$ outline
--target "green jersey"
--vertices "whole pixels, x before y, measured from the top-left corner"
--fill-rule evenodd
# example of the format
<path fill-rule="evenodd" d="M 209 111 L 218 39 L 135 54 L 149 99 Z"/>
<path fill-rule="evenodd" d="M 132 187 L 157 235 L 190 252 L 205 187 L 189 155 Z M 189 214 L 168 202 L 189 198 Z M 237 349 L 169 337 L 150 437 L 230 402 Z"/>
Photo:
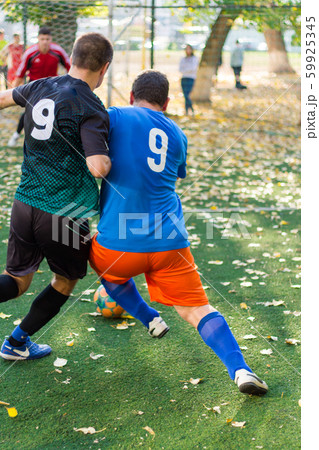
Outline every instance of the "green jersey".
<path fill-rule="evenodd" d="M 24 158 L 21 179 L 15 198 L 20 201 L 52 214 L 67 216 L 75 218 L 88 217 L 98 213 L 99 207 L 99 190 L 95 179 L 87 168 L 86 157 L 94 155 L 108 155 L 108 149 L 107 145 L 109 120 L 107 112 L 100 100 L 90 89 L 87 83 L 67 75 L 34 81 L 13 90 L 13 99 L 19 105 L 26 108 L 24 121 L 25 127 Z"/>

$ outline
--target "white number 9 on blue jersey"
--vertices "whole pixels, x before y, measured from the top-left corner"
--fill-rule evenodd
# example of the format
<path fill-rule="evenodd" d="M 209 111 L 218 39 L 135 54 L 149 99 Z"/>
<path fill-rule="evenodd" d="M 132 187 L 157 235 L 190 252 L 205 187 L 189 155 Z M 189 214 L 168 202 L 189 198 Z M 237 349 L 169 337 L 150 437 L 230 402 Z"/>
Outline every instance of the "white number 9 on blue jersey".
<path fill-rule="evenodd" d="M 31 135 L 34 139 L 41 140 L 46 140 L 50 138 L 52 133 L 54 120 L 54 112 L 55 102 L 50 99 L 42 99 L 32 107 L 32 118 L 36 126 L 32 129 Z"/>
<path fill-rule="evenodd" d="M 147 160 L 149 167 L 155 172 L 161 172 L 165 169 L 167 151 L 168 147 L 168 137 L 166 133 L 162 130 L 157 128 L 150 129 L 149 140 L 149 146 L 151 151 L 156 154 L 160 156 L 160 160 L 157 164 L 155 160 L 156 159 L 148 157 Z M 160 136 L 161 140 L 161 147 L 159 148 L 157 147 L 156 140 L 157 136 Z"/>

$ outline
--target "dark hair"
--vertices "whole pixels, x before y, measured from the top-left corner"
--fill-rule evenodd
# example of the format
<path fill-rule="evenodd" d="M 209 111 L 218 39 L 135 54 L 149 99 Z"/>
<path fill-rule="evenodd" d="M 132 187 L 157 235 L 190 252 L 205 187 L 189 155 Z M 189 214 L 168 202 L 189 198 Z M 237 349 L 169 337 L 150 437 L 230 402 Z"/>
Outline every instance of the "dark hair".
<path fill-rule="evenodd" d="M 135 100 L 145 100 L 152 104 L 157 104 L 161 107 L 164 105 L 168 97 L 169 87 L 169 83 L 166 75 L 158 71 L 152 70 L 146 70 L 137 76 L 132 86 L 132 92 L 134 96 Z"/>
<path fill-rule="evenodd" d="M 44 26 L 43 28 L 42 26 L 39 30 L 38 35 L 51 35 L 51 31 L 48 27 Z"/>
<path fill-rule="evenodd" d="M 101 34 L 91 32 L 93 33 L 87 33 L 81 36 L 75 41 L 72 52 L 72 64 L 79 68 L 87 69 L 96 72 L 102 68 L 107 62 L 111 63 L 113 56 L 113 48 L 111 42 Z"/>
<path fill-rule="evenodd" d="M 195 55 L 194 54 L 194 50 L 192 45 L 188 44 L 185 46 L 185 51 L 188 46 L 191 50 L 191 56 Z"/>

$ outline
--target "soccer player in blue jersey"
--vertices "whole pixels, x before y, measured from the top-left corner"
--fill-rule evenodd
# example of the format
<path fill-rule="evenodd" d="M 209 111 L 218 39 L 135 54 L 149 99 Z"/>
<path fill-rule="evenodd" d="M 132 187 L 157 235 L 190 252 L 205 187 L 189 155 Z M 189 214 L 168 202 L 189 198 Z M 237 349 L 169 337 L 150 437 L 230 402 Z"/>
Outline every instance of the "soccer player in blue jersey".
<path fill-rule="evenodd" d="M 75 43 L 72 54 L 72 65 L 68 75 L 46 78 L 0 93 L 0 109 L 17 104 L 25 108 L 25 141 L 21 180 L 16 192 L 11 215 L 11 221 L 5 272 L 0 277 L 0 303 L 21 296 L 28 288 L 42 260 L 46 258 L 53 275 L 52 281 L 35 299 L 28 314 L 3 343 L 0 356 L 6 360 L 35 359 L 48 355 L 51 351 L 50 346 L 33 343 L 30 337 L 57 315 L 61 307 L 65 304 L 78 280 L 86 275 L 90 244 L 88 218 L 94 210 L 98 213 L 99 191 L 95 178 L 106 177 L 111 167 L 107 143 L 108 115 L 100 99 L 92 91 L 100 86 L 113 55 L 112 45 L 105 37 L 97 33 L 89 33 L 80 37 Z"/>
<path fill-rule="evenodd" d="M 112 167 L 108 178 L 109 184 L 103 181 L 101 195 L 101 215 L 97 234 L 93 240 L 90 255 L 90 263 L 99 275 L 107 293 L 127 311 L 143 323 L 153 337 L 161 337 L 168 331 L 168 327 L 155 309 L 149 306 L 138 293 L 132 277 L 145 273 L 151 300 L 175 307 L 180 316 L 196 328 L 203 340 L 217 355 L 226 366 L 231 377 L 243 393 L 262 395 L 268 391 L 267 384 L 255 375 L 245 361 L 241 351 L 224 317 L 210 305 L 200 280 L 189 246 L 180 200 L 175 191 L 176 179 L 186 177 L 186 161 L 187 139 L 181 129 L 162 113 L 167 109 L 169 84 L 165 75 L 156 71 L 146 71 L 139 75 L 133 83 L 130 102 L 133 107 L 109 108 L 109 144 Z"/>

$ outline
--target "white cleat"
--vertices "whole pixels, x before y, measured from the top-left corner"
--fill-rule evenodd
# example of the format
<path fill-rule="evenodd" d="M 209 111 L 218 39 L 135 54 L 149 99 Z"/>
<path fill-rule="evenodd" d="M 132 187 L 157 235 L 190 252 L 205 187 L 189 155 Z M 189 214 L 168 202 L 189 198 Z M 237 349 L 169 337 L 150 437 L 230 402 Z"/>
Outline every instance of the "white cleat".
<path fill-rule="evenodd" d="M 14 133 L 9 140 L 7 146 L 10 147 L 15 147 L 17 144 L 17 142 L 20 136 L 20 134 L 16 132 L 14 132 Z"/>
<path fill-rule="evenodd" d="M 268 388 L 267 384 L 256 375 L 257 374 L 252 373 L 245 369 L 241 369 L 236 371 L 235 376 L 235 382 L 239 388 L 240 392 L 253 395 L 263 395 L 268 392 Z"/>
<path fill-rule="evenodd" d="M 164 336 L 169 330 L 169 328 L 162 318 L 159 316 L 160 317 L 155 317 L 149 324 L 149 332 L 148 330 L 149 335 L 155 338 L 160 338 Z"/>

